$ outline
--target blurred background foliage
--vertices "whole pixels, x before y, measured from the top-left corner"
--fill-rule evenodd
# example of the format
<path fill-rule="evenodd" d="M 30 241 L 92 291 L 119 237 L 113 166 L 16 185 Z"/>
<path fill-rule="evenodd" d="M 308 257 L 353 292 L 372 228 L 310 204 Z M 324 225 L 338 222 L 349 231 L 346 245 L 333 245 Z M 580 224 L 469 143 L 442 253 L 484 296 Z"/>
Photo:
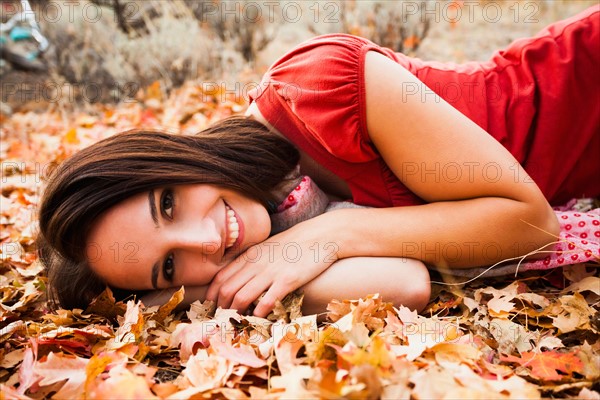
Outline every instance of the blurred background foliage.
<path fill-rule="evenodd" d="M 50 82 L 53 90 L 70 90 L 74 95 L 60 97 L 64 107 L 71 107 L 91 98 L 80 94 L 81 87 L 92 85 L 102 88 L 92 101 L 117 102 L 133 93 L 119 89 L 126 87 L 144 88 L 157 83 L 165 95 L 189 80 L 236 82 L 258 81 L 269 65 L 295 45 L 315 35 L 336 32 L 349 33 L 365 37 L 380 45 L 420 58 L 451 62 L 487 59 L 491 54 L 517 38 L 532 35 L 551 22 L 571 16 L 597 2 L 580 0 L 479 1 L 309 0 L 286 1 L 222 0 L 81 0 L 75 1 L 29 0 L 43 34 L 49 39 L 50 46 L 42 58 L 48 69 L 42 73 L 33 73 L 13 68 L 4 61 L 1 69 L 3 111 L 7 112 L 25 105 L 33 109 L 43 109 L 48 106 L 35 93 Z M 6 21 L 19 10 L 19 2 L 1 0 L 2 21 Z"/>

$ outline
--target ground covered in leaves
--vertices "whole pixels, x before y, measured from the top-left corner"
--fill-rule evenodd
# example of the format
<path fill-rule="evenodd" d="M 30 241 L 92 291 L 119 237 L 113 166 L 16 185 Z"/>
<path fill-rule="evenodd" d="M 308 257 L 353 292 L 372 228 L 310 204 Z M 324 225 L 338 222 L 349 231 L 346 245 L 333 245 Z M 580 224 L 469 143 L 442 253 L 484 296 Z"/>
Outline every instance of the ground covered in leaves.
<path fill-rule="evenodd" d="M 317 324 L 317 315 L 301 316 L 301 295 L 289 295 L 267 319 L 241 315 L 232 310 L 214 309 L 213 304 L 196 302 L 187 311 L 175 312 L 182 290 L 162 307 L 145 307 L 138 299 L 118 303 L 107 290 L 85 310 L 52 309 L 45 299 L 45 279 L 42 266 L 37 262 L 33 242 L 36 231 L 36 206 L 41 190 L 53 167 L 78 149 L 114 133 L 133 127 L 163 127 L 189 135 L 228 115 L 242 112 L 245 106 L 219 92 L 205 92 L 191 82 L 165 98 L 157 84 L 138 94 L 137 100 L 117 107 L 98 105 L 76 113 L 56 108 L 41 114 L 22 112 L 2 119 L 1 138 L 2 184 L 0 202 L 0 398 L 260 398 L 413 398 L 531 398 L 550 397 L 599 399 L 600 369 L 599 310 L 600 288 L 597 264 L 578 265 L 534 275 L 477 280 L 466 285 L 435 285 L 431 302 L 421 316 L 403 307 L 397 308 L 375 294 L 356 300 L 333 299 L 325 311 L 328 322 Z"/>

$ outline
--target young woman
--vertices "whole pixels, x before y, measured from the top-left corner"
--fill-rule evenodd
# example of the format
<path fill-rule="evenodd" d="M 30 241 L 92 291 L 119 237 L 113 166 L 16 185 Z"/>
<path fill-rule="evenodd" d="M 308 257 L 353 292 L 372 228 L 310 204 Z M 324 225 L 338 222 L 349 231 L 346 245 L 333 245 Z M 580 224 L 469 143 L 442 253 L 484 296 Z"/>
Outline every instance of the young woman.
<path fill-rule="evenodd" d="M 378 291 L 385 298 L 421 310 L 429 298 L 429 277 L 425 266 L 452 269 L 489 265 L 547 246 L 559 236 L 559 222 L 550 205 L 559 205 L 574 197 L 600 196 L 600 135 L 600 79 L 597 71 L 600 64 L 600 7 L 594 7 L 576 16 L 552 25 L 533 38 L 517 40 L 486 63 L 446 64 L 414 60 L 352 35 L 325 35 L 306 41 L 277 61 L 250 95 L 249 115 L 225 120 L 194 137 L 140 131 L 116 135 L 79 152 L 63 164 L 46 189 L 40 209 L 40 256 L 48 267 L 49 283 L 63 306 L 83 305 L 106 285 L 135 291 L 190 286 L 192 297 L 215 299 L 218 305 L 244 310 L 264 293 L 253 312 L 264 317 L 278 300 L 299 287 L 305 292 L 305 312 L 315 312 L 334 297 L 350 298 Z M 365 208 L 344 208 L 316 215 L 271 236 L 271 219 L 285 212 L 285 201 L 294 206 L 294 193 L 313 181 L 333 200 L 349 200 Z M 298 164 L 301 175 L 290 179 Z"/>

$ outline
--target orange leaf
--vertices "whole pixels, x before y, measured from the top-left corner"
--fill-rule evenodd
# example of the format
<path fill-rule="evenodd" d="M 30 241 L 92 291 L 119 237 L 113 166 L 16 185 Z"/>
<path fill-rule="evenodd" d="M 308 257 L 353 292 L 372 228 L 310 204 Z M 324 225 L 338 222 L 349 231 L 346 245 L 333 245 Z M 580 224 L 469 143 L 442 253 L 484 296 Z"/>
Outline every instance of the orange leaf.
<path fill-rule="evenodd" d="M 146 99 L 152 99 L 162 100 L 162 98 L 163 94 L 161 89 L 161 85 L 159 81 L 155 81 L 149 86 L 148 87 L 146 93 Z"/>
<path fill-rule="evenodd" d="M 552 351 L 546 352 L 523 352 L 521 358 L 512 356 L 501 356 L 502 361 L 514 362 L 531 369 L 531 375 L 536 378 L 544 380 L 560 380 L 566 375 L 561 375 L 556 371 L 559 371 L 570 376 L 574 372 L 582 373 L 583 369 L 583 364 L 581 360 L 572 353 L 560 353 Z"/>
<path fill-rule="evenodd" d="M 413 49 L 418 46 L 420 42 L 420 38 L 416 35 L 413 34 L 405 39 L 403 43 L 403 46 L 408 49 Z"/>
<path fill-rule="evenodd" d="M 68 130 L 65 136 L 65 141 L 70 144 L 79 144 L 79 140 L 77 136 L 77 130 L 74 128 L 72 128 Z"/>

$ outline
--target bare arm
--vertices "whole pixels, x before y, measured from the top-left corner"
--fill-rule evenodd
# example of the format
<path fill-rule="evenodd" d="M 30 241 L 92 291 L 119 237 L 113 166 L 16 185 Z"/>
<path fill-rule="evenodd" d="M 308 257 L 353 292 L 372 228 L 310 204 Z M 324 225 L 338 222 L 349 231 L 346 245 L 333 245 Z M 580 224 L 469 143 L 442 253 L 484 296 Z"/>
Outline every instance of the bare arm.
<path fill-rule="evenodd" d="M 377 257 L 354 257 L 337 261 L 321 274 L 299 289 L 304 293 L 303 311 L 304 315 L 325 313 L 327 304 L 333 299 L 357 299 L 370 294 L 380 293 L 384 301 L 392 302 L 397 306 L 402 305 L 418 311 L 422 310 L 428 303 L 430 294 L 429 274 L 423 263 L 412 259 L 408 259 Z M 166 303 L 178 288 L 171 288 L 146 294 L 142 299 L 146 306 L 158 305 Z M 185 298 L 180 307 L 186 307 L 196 300 L 205 301 L 208 286 L 187 286 L 185 290 Z"/>
<path fill-rule="evenodd" d="M 537 185 L 523 179 L 527 174 L 508 151 L 486 132 L 436 95 L 407 70 L 384 56 L 374 52 L 368 52 L 365 70 L 368 131 L 371 139 L 389 167 L 408 188 L 430 204 L 397 208 L 339 210 L 327 215 L 319 216 L 324 224 L 329 224 L 336 233 L 340 258 L 360 256 L 412 257 L 436 266 L 454 268 L 464 268 L 491 264 L 504 259 L 524 254 L 530 249 L 539 247 L 551 242 L 558 233 L 558 221 Z M 343 230 L 339 221 L 343 221 Z"/>

